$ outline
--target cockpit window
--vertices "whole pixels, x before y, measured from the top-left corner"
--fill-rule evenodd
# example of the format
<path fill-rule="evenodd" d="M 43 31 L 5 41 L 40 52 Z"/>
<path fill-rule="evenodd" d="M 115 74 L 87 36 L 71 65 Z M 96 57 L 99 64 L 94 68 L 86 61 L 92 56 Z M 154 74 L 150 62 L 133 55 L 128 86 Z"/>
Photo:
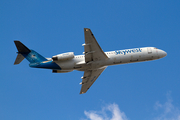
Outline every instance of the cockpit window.
<path fill-rule="evenodd" d="M 154 47 L 154 49 L 158 49 L 156 48 Z"/>

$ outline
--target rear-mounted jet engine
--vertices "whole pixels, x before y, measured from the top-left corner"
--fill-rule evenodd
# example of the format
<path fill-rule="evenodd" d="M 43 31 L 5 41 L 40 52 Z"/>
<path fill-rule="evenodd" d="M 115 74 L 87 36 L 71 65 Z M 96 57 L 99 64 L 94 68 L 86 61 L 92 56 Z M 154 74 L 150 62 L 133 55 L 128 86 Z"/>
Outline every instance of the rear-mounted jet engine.
<path fill-rule="evenodd" d="M 53 61 L 60 61 L 69 60 L 74 58 L 74 52 L 66 52 L 68 53 L 59 54 L 52 57 Z"/>

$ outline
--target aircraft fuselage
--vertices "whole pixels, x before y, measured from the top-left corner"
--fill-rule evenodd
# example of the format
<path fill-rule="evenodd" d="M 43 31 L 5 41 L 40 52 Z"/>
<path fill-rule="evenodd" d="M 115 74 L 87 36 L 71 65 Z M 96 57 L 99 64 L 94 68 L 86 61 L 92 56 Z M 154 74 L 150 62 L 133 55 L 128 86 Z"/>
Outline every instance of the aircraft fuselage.
<path fill-rule="evenodd" d="M 125 64 L 130 63 L 147 61 L 159 59 L 166 56 L 168 54 L 162 50 L 158 49 L 154 47 L 145 47 L 141 48 L 137 48 L 121 50 L 118 50 L 106 52 L 105 53 L 108 57 L 108 59 L 104 60 L 94 61 L 88 62 L 90 63 L 85 63 L 85 55 L 76 55 L 73 59 L 64 61 L 54 61 L 50 58 L 47 58 L 50 60 L 39 64 L 42 64 L 38 66 L 39 65 L 32 66 L 34 65 L 30 64 L 30 67 L 42 68 L 53 69 L 55 73 L 55 70 L 58 70 L 58 73 L 69 72 L 76 70 L 83 71 L 87 69 L 96 69 L 104 66 L 108 66 L 120 64 Z M 51 64 L 49 67 L 50 62 L 51 63 L 54 62 L 60 67 L 58 68 L 53 68 Z"/>

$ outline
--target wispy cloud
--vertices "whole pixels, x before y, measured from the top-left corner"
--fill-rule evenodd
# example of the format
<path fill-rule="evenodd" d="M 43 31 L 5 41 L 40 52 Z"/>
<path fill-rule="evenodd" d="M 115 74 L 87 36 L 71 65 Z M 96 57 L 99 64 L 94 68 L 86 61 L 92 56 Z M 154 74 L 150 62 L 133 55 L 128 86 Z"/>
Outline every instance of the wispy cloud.
<path fill-rule="evenodd" d="M 99 111 L 84 111 L 84 113 L 86 116 L 87 117 L 86 120 L 128 120 L 128 119 L 125 114 L 125 113 L 121 111 L 117 104 L 113 103 L 115 104 L 110 104 L 104 107 Z M 172 104 L 173 100 L 171 97 L 171 92 L 168 92 L 167 95 L 167 101 L 164 103 L 163 104 L 158 101 L 155 103 L 154 107 L 155 111 L 154 112 L 158 114 L 154 117 L 150 118 L 150 120 L 180 120 L 180 109 Z"/>
<path fill-rule="evenodd" d="M 117 104 L 113 103 L 115 104 L 111 104 L 105 107 L 103 107 L 101 111 L 85 111 L 84 113 L 87 117 L 88 119 L 93 120 L 128 120 L 124 112 L 121 112 Z M 110 113 L 110 114 L 107 113 L 111 112 Z"/>
<path fill-rule="evenodd" d="M 167 95 L 167 101 L 163 104 L 159 103 L 159 101 L 157 101 L 154 107 L 157 112 L 161 111 L 160 112 L 160 113 L 156 118 L 155 116 L 154 120 L 180 120 L 180 110 L 172 104 L 173 100 L 171 97 L 171 92 L 168 92 Z"/>

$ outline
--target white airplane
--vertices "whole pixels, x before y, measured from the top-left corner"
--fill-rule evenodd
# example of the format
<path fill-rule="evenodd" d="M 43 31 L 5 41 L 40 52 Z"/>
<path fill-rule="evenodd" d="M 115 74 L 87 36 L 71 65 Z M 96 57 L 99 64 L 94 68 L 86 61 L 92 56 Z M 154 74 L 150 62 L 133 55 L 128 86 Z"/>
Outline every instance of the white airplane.
<path fill-rule="evenodd" d="M 82 85 L 81 89 L 80 94 L 86 93 L 87 91 L 96 80 L 99 76 L 107 67 L 108 66 L 113 65 L 130 63 L 146 61 L 159 59 L 164 57 L 168 54 L 165 51 L 152 47 L 135 48 L 131 49 L 119 50 L 104 52 L 103 51 L 98 43 L 95 38 L 90 29 L 84 27 L 85 43 L 81 46 L 84 46 L 84 50 L 83 55 L 77 55 L 75 56 L 73 52 L 69 52 L 56 55 L 51 58 L 46 58 L 42 56 L 33 50 L 28 49 L 26 46 L 19 41 L 14 41 L 18 51 L 18 54 L 14 64 L 18 64 L 25 58 L 30 62 L 29 66 L 35 68 L 39 68 L 52 69 L 53 74 L 54 73 L 64 73 L 74 71 L 72 70 L 84 71 L 84 73 L 83 77 L 81 77 L 82 81 L 80 84 Z"/>

